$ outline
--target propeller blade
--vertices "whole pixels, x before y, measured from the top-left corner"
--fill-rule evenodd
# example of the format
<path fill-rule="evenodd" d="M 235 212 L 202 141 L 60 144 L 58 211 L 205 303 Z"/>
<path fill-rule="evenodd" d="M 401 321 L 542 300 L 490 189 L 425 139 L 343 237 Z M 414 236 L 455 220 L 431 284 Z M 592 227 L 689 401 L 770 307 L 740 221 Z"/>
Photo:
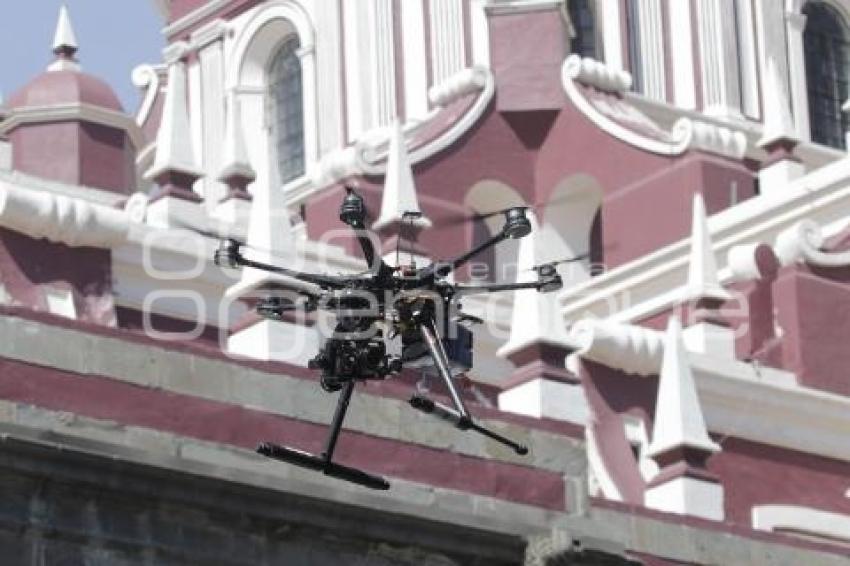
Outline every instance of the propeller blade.
<path fill-rule="evenodd" d="M 489 212 L 477 213 L 450 213 L 434 220 L 432 224 L 436 227 L 447 227 L 459 225 L 470 222 L 481 221 L 500 215 L 504 214 L 510 210 L 520 208 L 535 211 L 543 210 L 557 205 L 576 200 L 577 195 L 572 194 L 568 194 L 558 198 L 546 201 L 538 201 L 528 204 L 521 204 Z"/>
<path fill-rule="evenodd" d="M 533 267 L 525 271 L 531 271 L 538 272 L 544 269 L 549 268 L 553 268 L 558 265 L 576 262 L 584 260 L 590 257 L 589 251 L 572 257 L 562 259 L 544 263 Z"/>

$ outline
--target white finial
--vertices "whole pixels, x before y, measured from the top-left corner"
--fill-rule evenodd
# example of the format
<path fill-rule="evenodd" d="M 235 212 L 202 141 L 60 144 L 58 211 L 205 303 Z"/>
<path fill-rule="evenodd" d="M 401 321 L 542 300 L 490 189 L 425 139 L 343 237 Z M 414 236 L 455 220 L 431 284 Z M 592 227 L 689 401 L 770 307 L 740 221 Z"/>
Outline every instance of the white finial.
<path fill-rule="evenodd" d="M 683 300 L 716 299 L 722 301 L 731 300 L 731 295 L 720 285 L 717 273 L 716 259 L 709 231 L 704 201 L 701 193 L 695 193 L 693 201 L 693 211 L 690 262 L 688 280 L 684 293 Z"/>
<path fill-rule="evenodd" d="M 243 131 L 241 115 L 241 104 L 236 94 L 231 94 L 229 98 L 229 110 L 224 143 L 224 165 L 217 179 L 227 184 L 231 180 L 238 178 L 249 183 L 256 179 L 256 173 L 249 161 Z"/>
<path fill-rule="evenodd" d="M 659 382 L 652 438 L 648 451 L 649 456 L 656 456 L 675 448 L 690 447 L 709 452 L 717 452 L 721 449 L 708 435 L 694 379 L 689 365 L 680 322 L 676 316 L 670 316 L 665 338 L 664 353 Z"/>
<path fill-rule="evenodd" d="M 762 138 L 758 142 L 759 147 L 764 147 L 782 140 L 796 141 L 796 136 L 788 98 L 774 58 L 768 58 L 765 79 L 766 83 L 764 91 L 764 126 Z"/>
<path fill-rule="evenodd" d="M 163 109 L 161 122 L 156 141 L 156 152 L 153 165 L 144 176 L 148 179 L 154 179 L 165 172 L 172 171 L 187 174 L 197 177 L 203 175 L 196 163 L 192 143 L 187 102 L 186 72 L 184 63 L 178 61 L 169 66 L 167 92 Z"/>
<path fill-rule="evenodd" d="M 379 217 L 372 227 L 376 229 L 380 229 L 394 222 L 401 222 L 405 212 L 421 212 L 416 191 L 413 174 L 401 125 L 397 120 L 394 124 L 390 141 L 381 211 Z M 417 219 L 414 224 L 424 228 L 430 227 L 432 222 L 423 216 Z"/>
<path fill-rule="evenodd" d="M 58 20 L 53 43 L 53 51 L 57 58 L 48 68 L 49 71 L 75 70 L 76 71 L 80 69 L 79 65 L 74 57 L 78 49 L 77 39 L 72 25 L 67 7 L 64 5 L 60 8 Z"/>

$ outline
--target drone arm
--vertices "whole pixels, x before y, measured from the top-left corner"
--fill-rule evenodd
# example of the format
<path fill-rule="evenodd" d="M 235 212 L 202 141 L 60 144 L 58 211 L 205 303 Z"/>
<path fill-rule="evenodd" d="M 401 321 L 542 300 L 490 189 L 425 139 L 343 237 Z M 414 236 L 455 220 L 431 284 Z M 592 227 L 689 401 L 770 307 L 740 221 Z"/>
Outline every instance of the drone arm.
<path fill-rule="evenodd" d="M 249 267 L 272 273 L 283 275 L 309 283 L 314 284 L 322 288 L 341 289 L 346 286 L 346 278 L 325 275 L 305 273 L 281 267 L 279 267 L 248 259 L 243 256 L 239 255 L 236 259 L 237 264 L 242 267 Z"/>
<path fill-rule="evenodd" d="M 539 290 L 544 286 L 545 282 L 537 281 L 530 282 L 481 285 L 458 285 L 455 287 L 456 295 L 466 295 L 497 292 L 512 291 L 528 289 Z"/>
<path fill-rule="evenodd" d="M 476 246 L 464 254 L 447 262 L 440 262 L 427 267 L 424 273 L 424 276 L 436 275 L 444 277 L 459 267 L 465 264 L 471 259 L 485 250 L 496 245 L 509 237 L 505 231 L 502 231 Z"/>

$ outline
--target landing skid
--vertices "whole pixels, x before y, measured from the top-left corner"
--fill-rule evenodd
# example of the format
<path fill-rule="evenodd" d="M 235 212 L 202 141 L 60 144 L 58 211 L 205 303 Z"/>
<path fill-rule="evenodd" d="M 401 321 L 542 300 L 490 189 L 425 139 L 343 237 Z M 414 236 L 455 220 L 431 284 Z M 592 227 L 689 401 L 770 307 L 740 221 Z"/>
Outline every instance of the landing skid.
<path fill-rule="evenodd" d="M 335 463 L 332 458 L 345 416 L 353 393 L 356 380 L 352 378 L 345 382 L 340 393 L 324 451 L 321 455 L 314 455 L 303 451 L 266 442 L 259 445 L 256 452 L 267 457 L 316 471 L 320 471 L 325 475 L 377 490 L 387 490 L 391 486 L 386 479 L 369 474 L 361 470 Z M 528 448 L 481 426 L 474 422 L 453 382 L 445 351 L 433 321 L 428 321 L 420 327 L 424 340 L 430 351 L 436 367 L 450 395 L 454 408 L 437 403 L 419 395 L 414 395 L 409 402 L 413 408 L 451 423 L 460 430 L 477 432 L 510 448 L 520 455 L 528 454 Z"/>

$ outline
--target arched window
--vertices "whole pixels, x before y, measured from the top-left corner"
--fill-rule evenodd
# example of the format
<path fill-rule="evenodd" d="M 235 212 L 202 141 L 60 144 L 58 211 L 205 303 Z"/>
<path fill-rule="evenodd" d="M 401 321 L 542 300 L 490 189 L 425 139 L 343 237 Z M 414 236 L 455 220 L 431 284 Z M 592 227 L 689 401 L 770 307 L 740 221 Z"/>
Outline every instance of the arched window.
<path fill-rule="evenodd" d="M 583 57 L 587 57 L 595 59 L 600 59 L 597 47 L 596 18 L 596 4 L 595 0 L 571 0 L 569 3 L 569 14 L 575 34 L 571 41 L 571 53 L 577 54 Z"/>
<path fill-rule="evenodd" d="M 842 110 L 842 105 L 848 100 L 848 30 L 839 13 L 833 8 L 822 2 L 809 2 L 802 12 L 807 16 L 804 34 L 804 43 L 807 86 L 812 141 L 838 148 L 845 148 L 845 134 L 850 124 L 848 117 Z"/>
<path fill-rule="evenodd" d="M 297 36 L 293 35 L 284 41 L 272 60 L 269 76 L 271 133 L 275 148 L 279 174 L 281 183 L 285 183 L 303 175 L 305 171 L 305 153 L 302 72 L 298 51 L 300 44 Z"/>

